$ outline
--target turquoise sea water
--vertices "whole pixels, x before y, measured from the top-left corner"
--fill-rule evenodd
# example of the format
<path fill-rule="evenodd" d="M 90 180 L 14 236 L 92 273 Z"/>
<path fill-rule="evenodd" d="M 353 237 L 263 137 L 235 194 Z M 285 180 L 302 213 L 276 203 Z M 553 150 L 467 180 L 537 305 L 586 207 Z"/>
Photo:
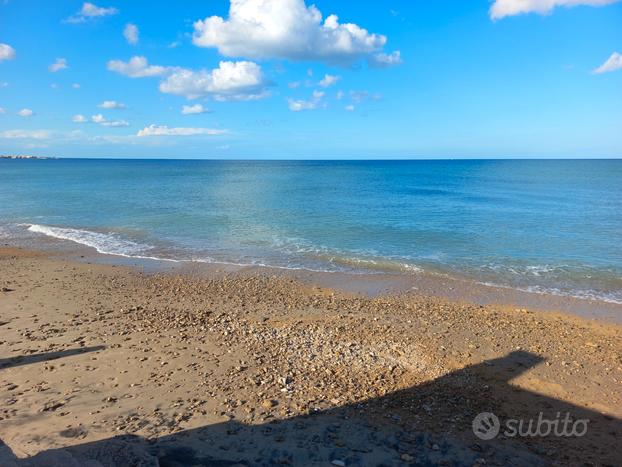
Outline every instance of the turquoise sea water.
<path fill-rule="evenodd" d="M 88 245 L 104 253 L 169 259 L 266 265 L 316 270 L 416 274 L 422 271 L 455 275 L 504 286 L 622 302 L 622 160 L 494 161 L 262 161 L 109 160 L 0 160 L 0 236 L 21 238 L 56 237 Z"/>

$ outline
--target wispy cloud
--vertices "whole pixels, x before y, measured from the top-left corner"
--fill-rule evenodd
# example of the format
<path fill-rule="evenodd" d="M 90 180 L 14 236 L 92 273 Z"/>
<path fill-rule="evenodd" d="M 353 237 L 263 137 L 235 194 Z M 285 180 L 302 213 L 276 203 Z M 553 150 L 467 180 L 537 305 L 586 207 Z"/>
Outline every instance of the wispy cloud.
<path fill-rule="evenodd" d="M 312 110 L 320 108 L 326 107 L 326 104 L 322 100 L 325 94 L 323 91 L 314 91 L 310 99 L 309 100 L 299 99 L 288 99 L 288 106 L 290 110 L 294 112 L 298 112 L 306 110 Z"/>
<path fill-rule="evenodd" d="M 138 28 L 135 24 L 129 23 L 125 26 L 123 33 L 124 36 L 128 43 L 134 45 L 138 43 L 139 37 L 139 30 Z"/>
<path fill-rule="evenodd" d="M 613 52 L 609 58 L 601 65 L 597 68 L 591 72 L 595 74 L 600 74 L 614 71 L 622 69 L 622 54 L 617 52 Z"/>
<path fill-rule="evenodd" d="M 0 138 L 9 139 L 34 139 L 38 140 L 47 139 L 51 136 L 50 130 L 30 130 L 16 129 L 14 130 L 7 130 L 0 132 Z"/>
<path fill-rule="evenodd" d="M 376 68 L 387 68 L 401 64 L 403 62 L 400 51 L 395 51 L 389 54 L 383 53 L 374 54 L 374 55 L 370 57 L 368 61 L 371 67 Z"/>
<path fill-rule="evenodd" d="M 34 115 L 34 111 L 28 108 L 24 108 L 17 112 L 17 114 L 18 116 L 26 118 Z"/>
<path fill-rule="evenodd" d="M 198 114 L 207 113 L 211 110 L 204 108 L 202 104 L 195 104 L 193 105 L 183 105 L 181 113 L 185 115 Z"/>
<path fill-rule="evenodd" d="M 57 72 L 61 70 L 69 68 L 68 67 L 67 60 L 64 58 L 56 58 L 55 62 L 49 65 L 48 67 L 48 71 L 51 72 Z"/>
<path fill-rule="evenodd" d="M 504 17 L 530 13 L 535 13 L 543 15 L 551 13 L 555 8 L 560 6 L 571 7 L 582 5 L 591 6 L 602 6 L 617 2 L 618 0 L 495 0 L 489 11 L 491 19 L 495 20 L 504 18 Z"/>
<path fill-rule="evenodd" d="M 138 131 L 136 136 L 140 137 L 155 136 L 188 136 L 207 135 L 211 136 L 225 134 L 226 130 L 206 128 L 180 127 L 169 127 L 165 125 L 156 125 L 152 124 Z"/>
<path fill-rule="evenodd" d="M 127 108 L 126 104 L 113 100 L 106 100 L 104 101 L 98 105 L 99 108 L 108 109 L 125 109 Z"/>
<path fill-rule="evenodd" d="M 329 74 L 325 74 L 324 78 L 320 80 L 319 85 L 320 86 L 326 88 L 336 84 L 341 78 L 340 76 L 331 75 Z"/>
<path fill-rule="evenodd" d="M 125 127 L 129 126 L 129 122 L 122 120 L 109 120 L 105 118 L 102 114 L 98 114 L 91 116 L 91 121 L 102 126 L 109 127 Z"/>
<path fill-rule="evenodd" d="M 64 20 L 69 23 L 82 23 L 94 18 L 109 16 L 114 15 L 118 13 L 118 9 L 111 7 L 100 7 L 94 4 L 89 2 L 85 2 L 80 10 L 75 14 Z"/>

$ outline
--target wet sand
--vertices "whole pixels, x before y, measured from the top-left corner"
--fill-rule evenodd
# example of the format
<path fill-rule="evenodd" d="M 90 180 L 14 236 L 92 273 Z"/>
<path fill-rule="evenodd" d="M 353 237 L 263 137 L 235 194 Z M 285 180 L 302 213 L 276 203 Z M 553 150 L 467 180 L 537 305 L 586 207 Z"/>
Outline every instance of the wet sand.
<path fill-rule="evenodd" d="M 411 465 L 415 464 L 476 465 L 620 465 L 619 445 L 622 434 L 622 339 L 619 325 L 564 314 L 566 299 L 546 298 L 540 307 L 554 312 L 528 310 L 507 300 L 487 300 L 476 290 L 469 294 L 452 285 L 382 283 L 367 278 L 265 270 L 256 268 L 174 268 L 166 273 L 143 262 L 138 268 L 116 264 L 91 254 L 35 251 L 7 247 L 0 249 L 0 440 L 0 465 L 129 465 Z M 503 429 L 508 419 L 537 420 L 539 414 L 550 421 L 569 413 L 572 420 L 590 420 L 584 436 L 508 436 Z M 502 433 L 490 441 L 475 437 L 471 422 L 480 412 L 493 412 L 501 419 Z"/>

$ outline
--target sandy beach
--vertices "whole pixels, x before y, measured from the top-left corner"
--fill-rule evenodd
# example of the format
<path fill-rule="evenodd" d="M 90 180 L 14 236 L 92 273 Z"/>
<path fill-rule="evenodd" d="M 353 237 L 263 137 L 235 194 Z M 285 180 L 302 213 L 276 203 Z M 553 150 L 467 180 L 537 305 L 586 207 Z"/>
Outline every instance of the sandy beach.
<path fill-rule="evenodd" d="M 621 465 L 620 445 L 622 432 L 622 341 L 619 325 L 558 313 L 538 312 L 516 307 L 472 304 L 411 292 L 369 296 L 346 290 L 337 290 L 269 272 L 197 274 L 144 272 L 122 265 L 79 262 L 62 254 L 7 247 L 0 249 L 0 466 L 31 465 L 162 465 Z M 562 420 L 569 413 L 570 424 L 587 419 L 587 430 L 579 436 L 527 436 L 504 433 L 508 420 Z M 492 440 L 475 436 L 472 421 L 481 412 L 493 412 L 501 421 L 501 433 Z"/>

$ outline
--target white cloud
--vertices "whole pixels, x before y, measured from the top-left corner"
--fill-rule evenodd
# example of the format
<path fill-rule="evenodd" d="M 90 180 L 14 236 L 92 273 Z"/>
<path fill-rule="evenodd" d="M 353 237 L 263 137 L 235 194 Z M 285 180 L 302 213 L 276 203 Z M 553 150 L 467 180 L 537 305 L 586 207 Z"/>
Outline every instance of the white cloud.
<path fill-rule="evenodd" d="M 622 69 L 622 54 L 617 52 L 613 52 L 611 56 L 601 65 L 597 68 L 591 72 L 595 74 L 598 74 L 615 71 L 621 69 Z"/>
<path fill-rule="evenodd" d="M 159 86 L 160 92 L 184 96 L 189 99 L 212 96 L 217 100 L 253 100 L 262 98 L 268 95 L 266 88 L 268 84 L 264 78 L 260 66 L 255 63 L 246 61 L 233 62 L 229 61 L 221 61 L 218 68 L 211 70 L 200 70 L 196 71 L 182 68 L 176 68 L 170 74 Z"/>
<path fill-rule="evenodd" d="M 11 139 L 35 139 L 40 140 L 49 138 L 50 134 L 49 130 L 25 130 L 17 129 L 15 130 L 7 130 L 0 132 L 0 138 Z"/>
<path fill-rule="evenodd" d="M 341 78 L 340 76 L 336 76 L 328 74 L 325 74 L 324 78 L 318 83 L 320 86 L 326 88 L 331 86 L 337 83 Z"/>
<path fill-rule="evenodd" d="M 79 89 L 81 87 L 80 84 L 76 83 L 73 83 L 72 86 L 72 88 L 77 89 Z"/>
<path fill-rule="evenodd" d="M 139 32 L 138 28 L 135 24 L 129 23 L 125 26 L 123 33 L 124 36 L 128 43 L 134 45 L 138 43 L 139 37 Z"/>
<path fill-rule="evenodd" d="M 84 123 L 88 121 L 86 117 L 85 116 L 81 114 L 77 114 L 72 117 L 72 121 L 76 123 Z"/>
<path fill-rule="evenodd" d="M 110 60 L 107 64 L 108 70 L 113 71 L 132 78 L 159 76 L 163 75 L 167 70 L 167 68 L 162 66 L 149 65 L 147 59 L 143 56 L 133 56 L 127 63 L 120 60 Z"/>
<path fill-rule="evenodd" d="M 383 53 L 379 53 L 372 56 L 369 60 L 370 66 L 377 68 L 386 68 L 401 64 L 403 62 L 402 60 L 400 51 L 395 51 L 389 54 Z"/>
<path fill-rule="evenodd" d="M 510 16 L 529 13 L 535 13 L 543 15 L 551 13 L 554 8 L 561 6 L 568 7 L 572 7 L 580 5 L 597 6 L 601 6 L 617 2 L 618 0 L 495 0 L 489 11 L 490 17 L 494 20 Z"/>
<path fill-rule="evenodd" d="M 350 104 L 345 106 L 345 110 L 351 112 L 355 110 L 355 106 L 352 104 Z"/>
<path fill-rule="evenodd" d="M 17 112 L 17 115 L 21 117 L 30 117 L 34 115 L 34 113 L 31 109 L 25 108 Z"/>
<path fill-rule="evenodd" d="M 344 95 L 344 92 L 340 90 L 340 91 L 337 92 L 336 96 L 337 100 L 339 100 L 343 99 Z"/>
<path fill-rule="evenodd" d="M 64 69 L 68 68 L 67 61 L 65 58 L 57 58 L 54 63 L 53 63 L 48 67 L 48 71 L 53 72 L 57 72 Z"/>
<path fill-rule="evenodd" d="M 112 100 L 107 100 L 105 101 L 104 101 L 98 105 L 99 108 L 108 109 L 125 109 L 126 105 L 123 103 Z"/>
<path fill-rule="evenodd" d="M 113 7 L 99 7 L 89 2 L 85 2 L 82 6 L 81 10 L 74 15 L 66 19 L 66 22 L 73 23 L 81 23 L 93 18 L 102 17 L 118 14 L 118 10 Z"/>
<path fill-rule="evenodd" d="M 210 96 L 217 100 L 252 100 L 264 98 L 268 95 L 267 87 L 269 83 L 264 77 L 260 66 L 253 62 L 245 61 L 221 61 L 217 69 L 209 70 L 204 69 L 194 70 L 178 67 L 169 67 L 150 65 L 145 57 L 135 56 L 127 62 L 112 60 L 108 62 L 108 69 L 133 78 L 156 76 L 165 76 L 158 89 L 164 93 L 184 96 L 189 99 Z"/>
<path fill-rule="evenodd" d="M 5 114 L 6 112 L 6 110 L 2 107 L 0 107 L 0 114 Z"/>
<path fill-rule="evenodd" d="M 298 112 L 305 110 L 312 110 L 326 106 L 322 100 L 325 94 L 323 91 L 317 91 L 317 90 L 313 92 L 311 99 L 307 100 L 297 99 L 288 99 L 288 106 L 291 111 Z"/>
<path fill-rule="evenodd" d="M 0 43 L 0 61 L 9 60 L 11 60 L 15 58 L 16 54 L 14 48 L 9 45 L 4 43 Z"/>
<path fill-rule="evenodd" d="M 109 127 L 125 127 L 129 126 L 129 122 L 122 120 L 108 120 L 101 114 L 97 114 L 92 116 L 91 117 L 91 121 L 102 126 Z"/>
<path fill-rule="evenodd" d="M 376 100 L 380 100 L 382 95 L 378 94 L 371 94 L 367 91 L 350 91 L 350 97 L 353 103 L 359 103 L 369 99 Z"/>
<path fill-rule="evenodd" d="M 185 115 L 196 114 L 200 114 L 209 112 L 209 110 L 205 108 L 204 108 L 202 104 L 196 104 L 194 105 L 189 106 L 187 105 L 183 105 L 181 113 Z"/>
<path fill-rule="evenodd" d="M 159 126 L 152 124 L 139 131 L 136 136 L 140 137 L 153 136 L 185 136 L 208 135 L 219 135 L 227 132 L 224 130 L 205 128 L 179 127 L 169 127 L 165 125 Z"/>
<path fill-rule="evenodd" d="M 360 59 L 382 51 L 387 40 L 385 35 L 370 33 L 365 29 L 353 23 L 340 23 L 336 15 L 330 15 L 323 20 L 322 14 L 314 5 L 307 7 L 304 0 L 231 0 L 228 19 L 212 16 L 194 23 L 193 44 L 202 47 L 216 47 L 222 55 L 233 57 L 266 58 L 281 58 L 293 60 L 316 60 L 328 63 L 346 65 Z"/>

